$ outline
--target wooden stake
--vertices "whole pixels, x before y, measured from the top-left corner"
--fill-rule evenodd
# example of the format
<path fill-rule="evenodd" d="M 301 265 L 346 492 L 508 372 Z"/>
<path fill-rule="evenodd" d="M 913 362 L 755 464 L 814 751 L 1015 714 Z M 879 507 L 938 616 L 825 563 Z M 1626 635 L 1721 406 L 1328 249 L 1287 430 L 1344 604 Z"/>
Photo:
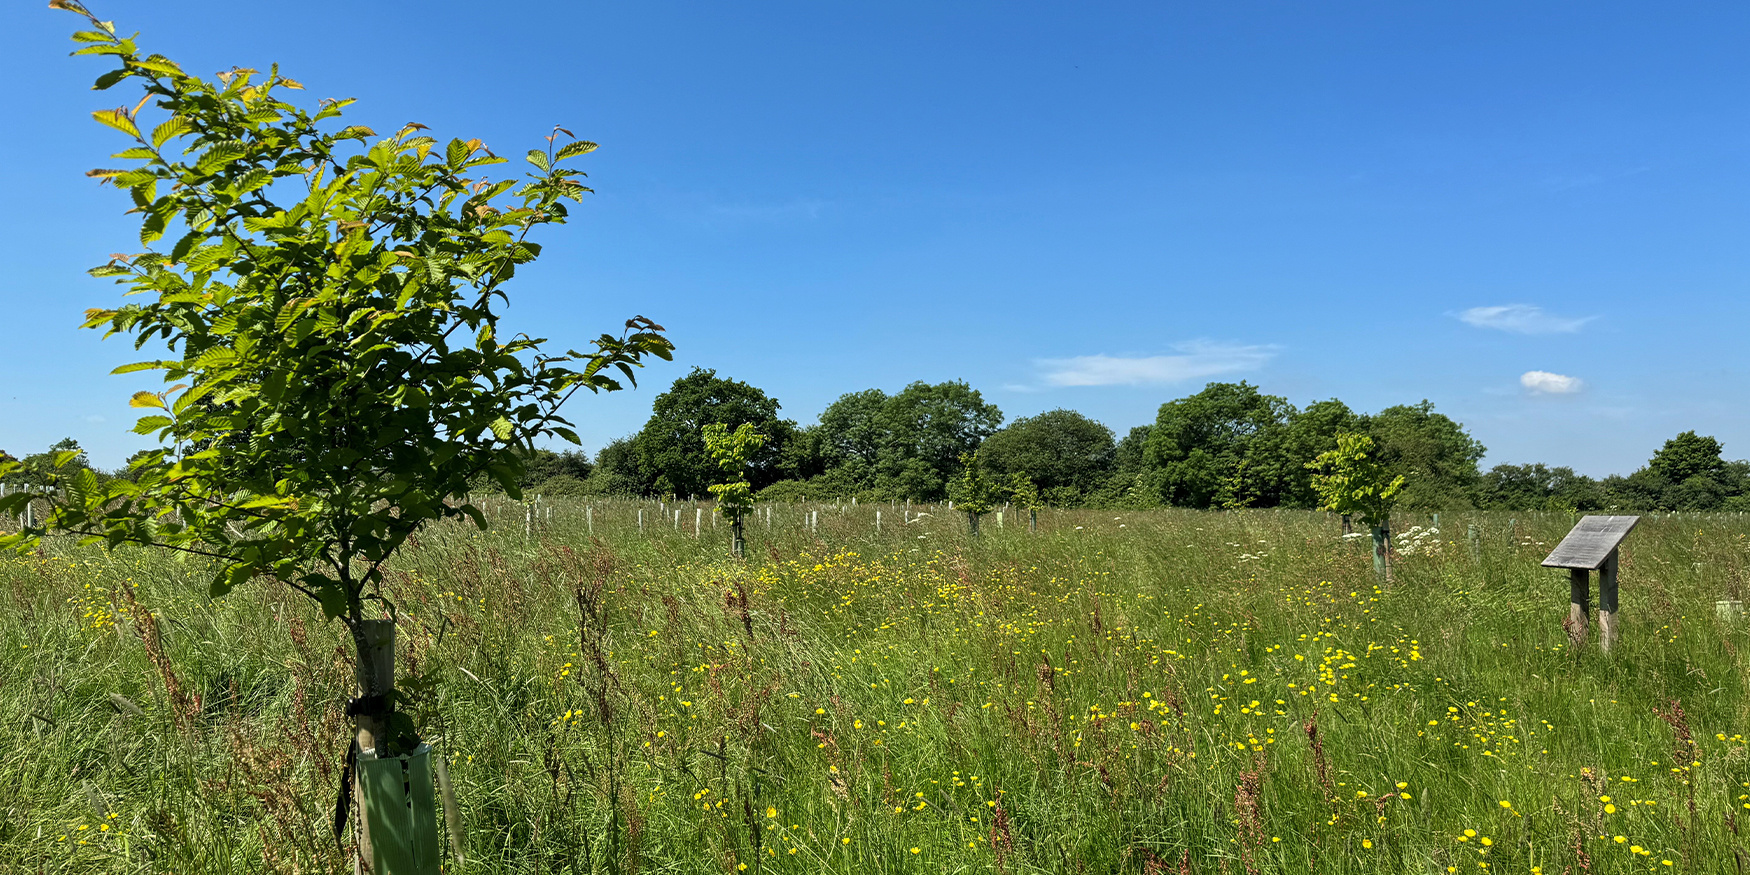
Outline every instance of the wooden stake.
<path fill-rule="evenodd" d="M 1602 651 L 1607 653 L 1611 651 L 1618 637 L 1618 588 L 1617 584 L 1618 556 L 1617 550 L 1613 549 L 1599 570 L 1599 591 L 1598 620 L 1600 631 L 1600 646 Z"/>
<path fill-rule="evenodd" d="M 1590 591 L 1590 572 L 1585 569 L 1570 569 L 1570 610 L 1569 617 L 1570 635 L 1576 646 L 1583 647 L 1589 635 Z"/>

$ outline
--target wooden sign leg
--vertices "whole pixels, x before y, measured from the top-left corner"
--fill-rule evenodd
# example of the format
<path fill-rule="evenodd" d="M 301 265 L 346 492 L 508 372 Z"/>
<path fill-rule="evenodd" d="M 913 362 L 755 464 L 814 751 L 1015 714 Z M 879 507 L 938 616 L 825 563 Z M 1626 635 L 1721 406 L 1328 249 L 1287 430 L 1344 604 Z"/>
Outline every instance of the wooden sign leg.
<path fill-rule="evenodd" d="M 1570 637 L 1576 647 L 1583 647 L 1589 635 L 1590 572 L 1584 569 L 1570 569 L 1571 583 L 1570 608 L 1568 623 Z"/>
<path fill-rule="evenodd" d="M 1618 588 L 1617 584 L 1618 554 L 1614 548 L 1600 568 L 1598 617 L 1600 629 L 1600 645 L 1603 652 L 1609 652 L 1617 640 L 1618 634 Z"/>

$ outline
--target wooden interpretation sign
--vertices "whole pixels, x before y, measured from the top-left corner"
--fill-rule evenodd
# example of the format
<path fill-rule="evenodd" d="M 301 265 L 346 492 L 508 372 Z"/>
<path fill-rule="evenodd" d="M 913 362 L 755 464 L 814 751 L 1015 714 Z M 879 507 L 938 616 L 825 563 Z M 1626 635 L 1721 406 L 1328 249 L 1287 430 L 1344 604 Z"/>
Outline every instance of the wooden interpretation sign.
<path fill-rule="evenodd" d="M 1541 563 L 1545 567 L 1569 569 L 1570 575 L 1570 611 L 1566 626 L 1576 647 L 1582 646 L 1587 639 L 1590 607 L 1590 571 L 1599 571 L 1599 620 L 1601 649 L 1606 652 L 1611 650 L 1618 637 L 1618 546 L 1638 522 L 1639 516 L 1585 516 Z"/>

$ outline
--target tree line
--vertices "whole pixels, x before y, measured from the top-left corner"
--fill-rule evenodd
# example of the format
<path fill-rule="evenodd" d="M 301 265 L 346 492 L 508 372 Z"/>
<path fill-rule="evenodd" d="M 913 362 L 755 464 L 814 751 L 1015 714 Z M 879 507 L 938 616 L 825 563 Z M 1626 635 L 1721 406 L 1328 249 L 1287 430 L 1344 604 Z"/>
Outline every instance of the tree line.
<path fill-rule="evenodd" d="M 607 444 L 593 459 L 581 451 L 526 450 L 521 488 L 550 495 L 705 497 L 719 472 L 705 445 L 705 428 L 750 426 L 765 439 L 748 460 L 748 483 L 759 501 L 830 500 L 942 502 L 969 459 L 1006 499 L 1023 480 L 1050 507 L 1312 508 L 1318 506 L 1308 462 L 1336 447 L 1339 434 L 1366 434 L 1385 469 L 1406 479 L 1397 506 L 1412 510 L 1463 509 L 1602 511 L 1750 510 L 1750 461 L 1725 461 L 1719 440 L 1688 431 L 1669 439 L 1634 473 L 1594 479 L 1564 466 L 1505 464 L 1481 471 L 1485 446 L 1427 400 L 1362 414 L 1336 398 L 1300 407 L 1245 382 L 1212 382 L 1199 392 L 1161 404 L 1154 423 L 1133 428 L 1120 438 L 1108 427 L 1073 410 L 1058 409 L 1006 422 L 1001 411 L 965 382 L 914 383 L 892 394 L 874 388 L 842 395 L 806 427 L 781 416 L 779 400 L 747 383 L 696 367 L 655 398 L 650 418 L 638 432 Z M 23 483 L 57 451 L 78 447 L 69 439 L 48 452 L 25 457 Z"/>

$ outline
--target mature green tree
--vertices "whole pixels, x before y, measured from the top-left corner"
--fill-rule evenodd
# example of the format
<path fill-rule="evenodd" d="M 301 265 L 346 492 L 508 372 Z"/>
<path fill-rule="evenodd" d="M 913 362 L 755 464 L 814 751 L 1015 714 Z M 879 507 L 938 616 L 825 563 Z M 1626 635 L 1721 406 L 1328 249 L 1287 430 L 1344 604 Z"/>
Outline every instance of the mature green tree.
<path fill-rule="evenodd" d="M 1484 446 L 1468 434 L 1458 422 L 1434 411 L 1432 402 L 1425 400 L 1418 404 L 1389 407 L 1367 419 L 1366 430 L 1376 443 L 1376 458 L 1390 470 L 1406 476 L 1407 484 L 1400 503 L 1411 509 L 1434 509 L 1471 506 L 1474 489 L 1480 477 L 1478 465 L 1485 451 Z"/>
<path fill-rule="evenodd" d="M 254 579 L 273 580 L 313 599 L 350 628 L 361 659 L 360 742 L 396 754 L 416 737 L 374 664 L 393 621 L 374 618 L 385 563 L 426 523 L 443 518 L 485 519 L 468 499 L 470 479 L 485 472 L 516 496 L 530 442 L 554 436 L 577 440 L 558 410 L 576 390 L 616 390 L 646 356 L 669 357 L 671 346 L 654 323 L 635 317 L 619 337 L 603 335 L 590 353 L 544 353 L 541 339 L 501 336 L 498 307 L 518 269 L 540 253 L 530 234 L 567 218 L 567 204 L 588 191 L 565 162 L 596 148 L 558 129 L 526 157 L 532 171 L 524 181 L 484 179 L 482 169 L 504 162 L 475 140 L 441 144 L 412 123 L 381 139 L 366 127 L 335 124 L 349 101 L 325 101 L 312 112 L 282 96 L 302 87 L 279 72 L 232 69 L 211 81 L 188 74 L 167 58 L 148 54 L 72 0 L 51 4 L 86 16 L 92 29 L 77 34 L 81 54 L 108 55 L 118 66 L 97 79 L 98 90 L 132 80 L 146 91 L 138 105 L 93 114 L 128 142 L 115 158 L 129 166 L 90 172 L 129 194 L 145 251 L 114 258 L 92 272 L 127 286 L 130 304 L 87 312 L 85 325 L 164 347 L 163 357 L 118 368 L 118 372 L 161 371 L 168 388 L 134 395 L 133 404 L 147 412 L 134 428 L 163 445 L 131 463 L 131 476 L 101 484 L 70 449 L 55 456 L 62 496 L 45 526 L 0 539 L 0 546 L 25 547 L 49 530 L 67 531 L 110 546 L 147 545 L 207 558 L 215 597 Z"/>
<path fill-rule="evenodd" d="M 1211 383 L 1197 394 L 1163 404 L 1145 442 L 1145 462 L 1156 471 L 1154 485 L 1162 501 L 1173 505 L 1204 508 L 1211 507 L 1274 506 L 1280 503 L 1293 480 L 1280 453 L 1284 431 L 1296 411 L 1284 398 L 1261 394 L 1255 386 L 1244 383 Z"/>
<path fill-rule="evenodd" d="M 1672 484 L 1680 484 L 1694 477 L 1701 477 L 1718 482 L 1723 480 L 1727 464 L 1722 456 L 1724 446 L 1712 436 L 1700 436 L 1694 430 L 1684 432 L 1669 440 L 1654 454 L 1647 467 Z"/>
<path fill-rule="evenodd" d="M 1605 508 L 1605 495 L 1597 482 L 1566 467 L 1549 467 L 1541 463 L 1516 465 L 1504 464 L 1496 466 L 1481 476 L 1476 492 L 1478 507 L 1491 510 L 1516 510 L 1593 511 Z"/>
<path fill-rule="evenodd" d="M 748 477 L 756 490 L 783 478 L 781 464 L 784 448 L 797 431 L 793 422 L 778 418 L 779 401 L 746 382 L 719 377 L 714 370 L 696 367 L 654 400 L 652 416 L 633 440 L 642 479 L 654 493 L 704 497 L 717 472 L 706 451 L 702 428 L 715 422 L 732 430 L 743 424 L 750 424 L 768 439 L 749 464 Z"/>
<path fill-rule="evenodd" d="M 1687 431 L 1667 441 L 1644 467 L 1625 477 L 1611 477 L 1603 483 L 1611 504 L 1623 509 L 1655 511 L 1703 511 L 1738 507 L 1750 500 L 1750 480 L 1745 476 L 1750 466 L 1723 460 L 1723 446 L 1714 438 Z"/>
<path fill-rule="evenodd" d="M 979 448 L 979 458 L 996 477 L 1006 480 L 1015 474 L 1024 474 L 1040 489 L 1046 502 L 1055 506 L 1078 506 L 1100 487 L 1114 470 L 1116 449 L 1113 433 L 1109 428 L 1074 411 L 1059 408 L 1033 417 L 1020 418 L 990 435 Z"/>
<path fill-rule="evenodd" d="M 1146 454 L 1146 444 L 1153 427 L 1149 425 L 1134 426 L 1115 447 L 1114 458 L 1115 473 L 1120 475 L 1141 473 L 1147 467 Z"/>
<path fill-rule="evenodd" d="M 831 482 L 821 488 L 835 489 L 842 494 L 875 494 L 881 492 L 880 474 L 883 458 L 891 456 L 892 430 L 882 414 L 892 398 L 877 388 L 842 395 L 821 413 L 818 424 L 809 430 L 820 469 L 809 474 L 827 474 Z"/>
<path fill-rule="evenodd" d="M 933 384 L 914 382 L 884 403 L 879 420 L 887 441 L 877 466 L 881 488 L 897 496 L 926 501 L 938 501 L 946 496 L 946 483 L 960 467 L 959 456 L 976 451 L 980 444 L 1002 424 L 1003 414 L 994 404 L 985 403 L 980 393 L 961 380 Z"/>
<path fill-rule="evenodd" d="M 1153 426 L 1144 425 L 1131 428 L 1115 446 L 1113 470 L 1087 498 L 1087 504 L 1097 507 L 1128 508 L 1154 507 L 1162 504 L 1161 491 L 1147 462 L 1145 452 L 1146 440 Z"/>
<path fill-rule="evenodd" d="M 597 454 L 594 467 L 584 484 L 585 494 L 612 496 L 633 496 L 646 495 L 652 493 L 652 485 L 645 479 L 639 466 L 637 451 L 630 436 L 612 441 Z"/>
<path fill-rule="evenodd" d="M 1280 503 L 1286 506 L 1311 508 L 1319 505 L 1319 498 L 1312 486 L 1312 476 L 1307 464 L 1323 453 L 1336 448 L 1338 436 L 1343 433 L 1361 431 L 1363 419 L 1340 400 L 1331 399 L 1313 403 L 1290 416 L 1285 429 L 1271 431 L 1266 437 L 1264 456 L 1275 459 L 1271 471 L 1278 472 L 1282 486 Z"/>
<path fill-rule="evenodd" d="M 846 394 L 824 410 L 813 432 L 823 472 L 808 483 L 809 494 L 828 495 L 860 494 L 870 497 L 935 501 L 945 497 L 948 480 L 959 470 L 959 455 L 972 452 L 1002 424 L 1002 413 L 963 381 L 934 384 L 915 382 L 891 397 L 878 389 Z"/>

